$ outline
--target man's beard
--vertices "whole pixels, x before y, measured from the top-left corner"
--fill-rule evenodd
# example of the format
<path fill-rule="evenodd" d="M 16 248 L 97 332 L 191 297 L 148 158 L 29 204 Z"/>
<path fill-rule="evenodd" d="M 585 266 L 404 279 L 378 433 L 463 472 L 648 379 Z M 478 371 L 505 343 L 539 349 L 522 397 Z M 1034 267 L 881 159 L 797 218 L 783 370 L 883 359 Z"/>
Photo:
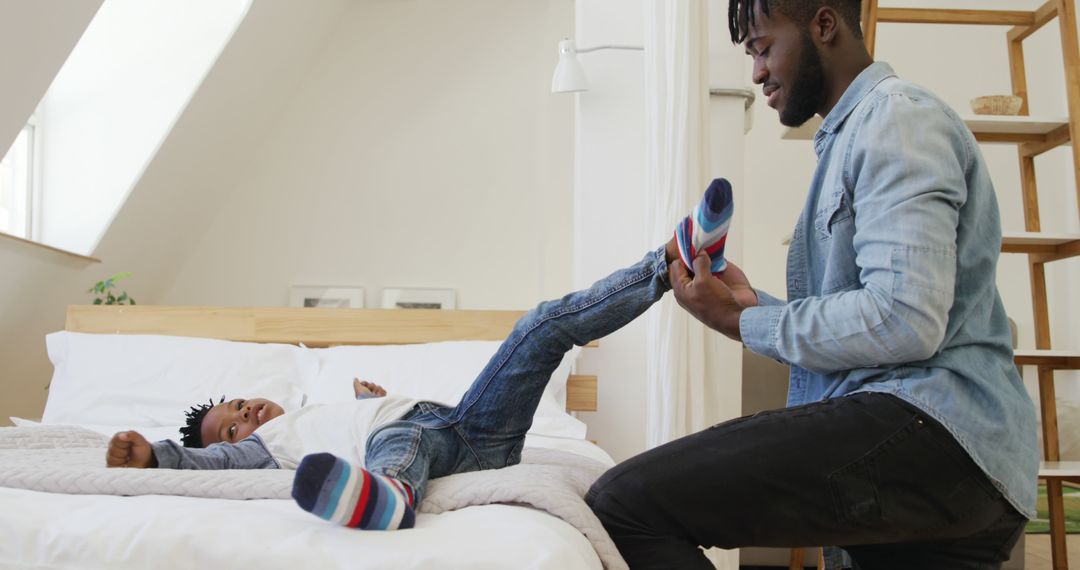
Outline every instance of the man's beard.
<path fill-rule="evenodd" d="M 825 95 L 825 76 L 820 54 L 808 33 L 804 31 L 802 35 L 802 47 L 797 68 L 798 72 L 788 92 L 788 100 L 779 113 L 779 120 L 784 126 L 795 127 L 800 126 L 810 119 L 822 105 Z"/>

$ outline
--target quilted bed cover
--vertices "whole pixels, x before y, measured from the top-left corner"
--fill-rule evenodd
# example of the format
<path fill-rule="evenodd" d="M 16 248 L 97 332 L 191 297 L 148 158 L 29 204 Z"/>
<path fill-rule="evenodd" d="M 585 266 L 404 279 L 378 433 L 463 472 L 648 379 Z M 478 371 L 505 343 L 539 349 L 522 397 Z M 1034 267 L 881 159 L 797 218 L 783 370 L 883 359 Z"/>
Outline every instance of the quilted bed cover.
<path fill-rule="evenodd" d="M 521 465 L 501 470 L 457 475 L 432 481 L 415 529 L 395 532 L 365 532 L 331 526 L 298 509 L 287 497 L 292 472 L 278 470 L 219 472 L 107 470 L 102 467 L 105 437 L 79 428 L 43 427 L 37 428 L 0 428 L 0 545 L 0 568 L 180 568 L 253 565 L 264 568 L 549 568 L 572 569 L 626 567 L 579 495 L 612 461 L 589 441 L 531 436 Z"/>

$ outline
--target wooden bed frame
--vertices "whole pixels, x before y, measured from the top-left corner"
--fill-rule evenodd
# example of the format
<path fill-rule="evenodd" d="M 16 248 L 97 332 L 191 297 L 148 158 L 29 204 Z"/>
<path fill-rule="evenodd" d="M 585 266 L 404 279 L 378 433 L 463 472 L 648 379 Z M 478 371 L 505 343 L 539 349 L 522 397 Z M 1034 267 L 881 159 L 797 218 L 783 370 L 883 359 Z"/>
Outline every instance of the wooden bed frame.
<path fill-rule="evenodd" d="M 309 347 L 326 347 L 344 345 L 412 344 L 454 340 L 502 340 L 508 335 L 514 324 L 525 312 L 519 311 L 439 310 L 417 309 L 248 308 L 169 306 L 114 306 L 72 305 L 67 308 L 65 329 L 72 332 L 122 334 L 149 334 L 196 337 L 249 342 L 303 344 Z M 597 376 L 571 375 L 567 383 L 567 411 L 597 411 Z"/>

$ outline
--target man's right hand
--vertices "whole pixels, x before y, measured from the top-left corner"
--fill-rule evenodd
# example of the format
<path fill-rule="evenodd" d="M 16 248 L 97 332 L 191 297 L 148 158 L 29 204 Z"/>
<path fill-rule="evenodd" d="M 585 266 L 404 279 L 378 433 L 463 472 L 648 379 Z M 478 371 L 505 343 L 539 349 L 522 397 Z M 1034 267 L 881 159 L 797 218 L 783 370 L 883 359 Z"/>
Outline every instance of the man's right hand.
<path fill-rule="evenodd" d="M 134 431 L 126 431 L 115 434 L 109 443 L 106 460 L 107 458 L 107 467 L 153 468 L 157 467 L 157 462 L 149 442 L 140 434 Z"/>
<path fill-rule="evenodd" d="M 740 322 L 741 313 L 745 308 L 757 305 L 757 296 L 743 272 L 729 260 L 727 264 L 727 269 L 716 278 L 711 273 L 709 255 L 702 250 L 694 260 L 694 276 L 690 273 L 679 260 L 669 266 L 669 277 L 676 301 L 689 313 L 701 322 L 713 329 L 735 340 L 741 341 Z"/>

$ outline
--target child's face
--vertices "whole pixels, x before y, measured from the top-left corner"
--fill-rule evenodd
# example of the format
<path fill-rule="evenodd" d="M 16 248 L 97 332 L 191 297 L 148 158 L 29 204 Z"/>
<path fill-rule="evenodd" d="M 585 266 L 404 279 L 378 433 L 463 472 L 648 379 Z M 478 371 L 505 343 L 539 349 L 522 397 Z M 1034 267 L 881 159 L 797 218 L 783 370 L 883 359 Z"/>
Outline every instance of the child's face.
<path fill-rule="evenodd" d="M 271 401 L 259 398 L 248 400 L 236 399 L 213 406 L 204 416 L 201 426 L 201 434 L 204 447 L 220 442 L 237 442 L 247 437 L 260 426 L 268 421 L 284 414 L 282 407 Z"/>

